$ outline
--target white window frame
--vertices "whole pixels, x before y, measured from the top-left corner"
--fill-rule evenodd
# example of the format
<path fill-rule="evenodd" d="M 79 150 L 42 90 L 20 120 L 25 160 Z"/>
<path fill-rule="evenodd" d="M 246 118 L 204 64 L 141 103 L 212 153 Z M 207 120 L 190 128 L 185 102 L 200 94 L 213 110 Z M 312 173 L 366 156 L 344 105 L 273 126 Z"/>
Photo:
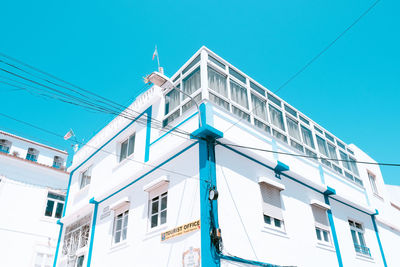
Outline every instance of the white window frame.
<path fill-rule="evenodd" d="M 130 134 L 128 138 L 124 139 L 123 141 L 119 143 L 119 155 L 118 162 L 120 163 L 131 157 L 131 156 L 135 154 L 136 133 L 137 132 L 135 132 L 131 134 Z M 126 155 L 123 155 L 122 152 L 122 147 L 125 142 L 126 144 Z M 132 151 L 129 155 L 129 150 L 130 146 L 132 143 L 131 139 L 132 137 L 134 138 Z"/>
<path fill-rule="evenodd" d="M 352 219 L 348 219 L 348 221 L 352 238 L 353 243 L 356 253 L 356 254 L 364 256 L 371 257 L 370 249 L 367 247 L 364 234 L 365 232 L 364 228 L 362 223 Z M 354 230 L 354 234 L 353 236 L 353 232 Z"/>
<path fill-rule="evenodd" d="M 168 211 L 167 213 L 168 207 L 168 191 L 166 190 L 161 193 L 157 194 L 158 195 L 153 194 L 149 200 L 149 217 L 148 215 L 149 221 L 149 227 L 150 229 L 154 229 L 159 227 L 167 223 L 168 215 Z M 163 199 L 166 199 L 166 205 L 164 209 L 162 209 L 161 204 Z M 161 214 L 164 213 L 165 211 L 165 220 L 163 223 L 161 220 Z M 157 202 L 157 210 L 153 212 L 153 204 Z M 157 220 L 155 225 L 153 225 L 153 217 L 156 216 Z"/>
<path fill-rule="evenodd" d="M 114 245 L 126 242 L 127 238 L 128 227 L 129 217 L 129 211 L 128 207 L 126 207 L 115 211 L 113 226 L 112 244 Z M 117 230 L 118 221 L 120 217 L 121 219 L 121 228 Z M 116 236 L 119 231 L 120 237 L 118 241 L 116 241 Z M 125 237 L 124 234 L 124 230 L 125 232 Z"/>
<path fill-rule="evenodd" d="M 259 177 L 259 182 L 258 180 L 259 185 L 261 198 L 263 207 L 262 210 L 264 226 L 271 229 L 278 230 L 282 232 L 285 232 L 285 226 L 282 209 L 282 200 L 281 191 L 285 189 L 285 186 L 277 181 L 271 178 L 265 177 Z M 269 205 L 273 205 L 274 204 L 264 202 L 263 191 L 262 187 L 265 186 L 272 188 L 271 189 L 279 191 L 279 200 L 281 215 L 280 213 L 280 218 L 272 216 L 266 211 L 264 206 L 265 204 Z"/>
<path fill-rule="evenodd" d="M 81 190 L 89 186 L 91 186 L 90 185 L 92 178 L 92 172 L 93 166 L 89 166 L 89 167 L 85 169 L 85 170 L 80 173 L 79 180 L 79 186 L 80 190 Z"/>
<path fill-rule="evenodd" d="M 313 216 L 315 224 L 315 231 L 317 242 L 317 243 L 330 246 L 332 245 L 332 239 L 330 231 L 330 227 L 328 218 L 327 214 L 327 210 L 330 208 L 328 205 L 321 203 L 318 201 L 312 201 L 311 206 Z M 320 218 L 318 219 L 322 219 L 327 223 L 318 222 L 318 220 L 316 217 L 318 212 L 323 212 L 324 218 Z"/>
<path fill-rule="evenodd" d="M 371 187 L 371 189 L 374 195 L 379 196 L 380 196 L 379 193 L 376 181 L 376 175 L 371 172 L 372 171 L 367 170 L 367 173 Z"/>
<path fill-rule="evenodd" d="M 61 218 L 65 203 L 65 195 L 58 193 L 50 191 L 49 190 L 46 199 L 46 203 L 44 215 L 47 218 L 54 218 L 58 219 Z M 50 201 L 54 202 L 53 207 L 51 213 L 51 215 L 46 215 L 47 209 L 48 206 Z M 61 215 L 60 217 L 56 217 L 57 206 L 60 204 L 62 204 Z M 49 194 L 57 195 L 58 196 L 64 198 L 64 200 L 59 199 L 52 197 L 49 196 Z"/>

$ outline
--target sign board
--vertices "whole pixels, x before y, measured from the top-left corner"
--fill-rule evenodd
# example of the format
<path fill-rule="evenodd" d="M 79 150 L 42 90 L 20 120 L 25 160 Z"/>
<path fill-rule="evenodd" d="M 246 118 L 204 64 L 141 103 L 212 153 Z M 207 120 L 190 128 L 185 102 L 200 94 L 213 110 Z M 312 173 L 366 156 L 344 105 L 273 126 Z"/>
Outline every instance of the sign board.
<path fill-rule="evenodd" d="M 199 230 L 200 228 L 200 220 L 199 220 L 179 226 L 165 232 L 161 233 L 161 241 L 164 241 L 169 239 L 175 237 L 194 231 Z"/>

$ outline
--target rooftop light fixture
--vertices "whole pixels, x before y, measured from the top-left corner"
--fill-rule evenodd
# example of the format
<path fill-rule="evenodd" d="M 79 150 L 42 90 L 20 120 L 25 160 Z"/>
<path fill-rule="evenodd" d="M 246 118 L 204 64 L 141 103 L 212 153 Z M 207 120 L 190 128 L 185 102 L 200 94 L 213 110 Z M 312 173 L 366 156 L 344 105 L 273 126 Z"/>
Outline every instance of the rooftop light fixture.
<path fill-rule="evenodd" d="M 166 90 L 170 88 L 172 88 L 190 98 L 190 100 L 194 102 L 195 105 L 198 110 L 199 120 L 199 127 L 202 127 L 202 125 L 200 117 L 200 111 L 198 103 L 194 100 L 194 98 L 185 92 L 174 86 L 173 82 L 168 77 L 161 73 L 157 72 L 152 73 L 146 77 L 146 80 Z"/>

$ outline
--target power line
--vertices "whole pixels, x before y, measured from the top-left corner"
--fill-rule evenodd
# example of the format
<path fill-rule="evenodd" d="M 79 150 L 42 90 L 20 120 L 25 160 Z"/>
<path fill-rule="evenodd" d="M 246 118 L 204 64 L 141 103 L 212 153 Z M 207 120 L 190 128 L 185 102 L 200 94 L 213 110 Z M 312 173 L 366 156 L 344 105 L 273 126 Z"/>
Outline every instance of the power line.
<path fill-rule="evenodd" d="M 0 113 L 0 115 L 16 121 L 42 131 L 53 135 L 59 137 L 63 138 L 63 135 L 57 133 L 46 129 L 35 125 L 25 121 L 17 119 L 6 114 L 2 113 Z M 121 154 L 118 154 L 93 146 L 87 144 L 83 144 L 83 142 L 75 141 L 76 143 L 85 145 L 86 146 L 90 148 L 104 152 L 108 154 L 116 156 L 119 158 Z M 177 174 L 188 178 L 195 178 L 191 176 L 180 172 L 170 170 L 160 167 L 158 168 L 162 170 L 169 172 L 173 174 Z M 126 158 L 126 160 L 132 161 L 138 163 L 148 166 L 153 167 L 157 167 L 157 166 L 130 158 Z M 208 180 L 201 179 L 199 176 L 198 180 L 204 180 L 204 181 L 209 182 Z M 188 139 L 189 141 L 196 142 L 197 140 Z"/>
<path fill-rule="evenodd" d="M 226 146 L 242 148 L 246 149 L 259 151 L 271 153 L 280 154 L 297 157 L 309 158 L 316 159 L 325 160 L 346 162 L 364 164 L 374 165 L 385 166 L 389 166 L 400 167 L 400 163 L 391 163 L 371 162 L 363 161 L 351 160 L 347 160 L 332 158 L 328 158 L 316 156 L 312 156 L 299 154 L 284 152 L 270 150 L 259 148 L 233 144 L 227 143 L 223 143 L 219 141 L 215 142 L 219 145 L 226 145 Z"/>
<path fill-rule="evenodd" d="M 323 54 L 331 47 L 344 35 L 354 26 L 366 15 L 377 5 L 380 0 L 377 0 L 354 21 L 332 41 L 323 49 L 317 54 L 307 63 L 301 68 L 293 75 L 280 86 L 274 93 L 276 93 L 282 89 L 306 69 Z"/>
<path fill-rule="evenodd" d="M 323 54 L 331 47 L 346 33 L 354 26 L 366 15 L 377 5 L 380 0 L 377 0 L 366 10 L 354 21 L 331 42 L 322 50 L 316 55 L 306 64 L 298 71 L 282 84 L 274 93 L 276 93 L 282 89 L 289 83 L 305 70 L 307 68 Z M 246 118 L 242 117 L 225 130 L 225 133 L 244 119 Z M 256 107 L 255 107 L 249 112 L 254 115 L 253 113 Z"/>

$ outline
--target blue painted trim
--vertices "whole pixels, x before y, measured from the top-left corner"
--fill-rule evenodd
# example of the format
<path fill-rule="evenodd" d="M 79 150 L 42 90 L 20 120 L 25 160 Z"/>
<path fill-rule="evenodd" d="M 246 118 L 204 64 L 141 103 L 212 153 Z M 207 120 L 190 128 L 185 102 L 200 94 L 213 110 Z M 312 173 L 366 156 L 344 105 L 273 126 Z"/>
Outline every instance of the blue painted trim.
<path fill-rule="evenodd" d="M 243 153 L 239 151 L 221 143 L 220 144 L 220 145 L 242 156 L 249 159 L 250 160 L 257 163 L 258 164 L 264 166 L 264 167 L 273 171 L 274 171 L 274 168 L 271 167 L 251 157 L 250 157 Z M 315 188 L 300 181 L 299 180 L 284 173 L 280 174 L 292 180 L 297 182 L 297 183 L 301 184 L 306 187 L 319 193 L 323 194 L 324 193 Z"/>
<path fill-rule="evenodd" d="M 57 245 L 55 253 L 55 255 L 53 263 L 53 267 L 56 267 L 58 255 L 61 239 L 62 234 L 63 230 L 63 225 L 58 219 L 57 224 L 60 224 L 60 229 L 58 237 Z"/>
<path fill-rule="evenodd" d="M 209 189 L 216 186 L 215 159 L 214 153 L 212 152 L 214 144 L 208 141 L 200 140 L 199 143 L 199 166 L 200 178 L 199 182 L 200 188 L 200 217 L 201 225 L 200 229 L 201 239 L 201 260 L 202 266 L 212 267 L 216 267 L 220 266 L 220 260 L 212 243 L 210 235 L 211 230 L 215 227 L 218 227 L 217 206 L 217 201 L 209 201 Z"/>
<path fill-rule="evenodd" d="M 222 132 L 207 124 L 203 124 L 202 127 L 198 128 L 198 129 L 191 133 L 190 138 L 192 139 L 207 138 L 216 139 L 224 137 Z"/>
<path fill-rule="evenodd" d="M 324 173 L 323 169 L 321 165 L 318 166 L 321 180 L 322 185 L 323 184 L 325 184 L 325 180 Z"/>
<path fill-rule="evenodd" d="M 85 160 L 74 169 L 70 172 L 66 196 L 63 210 L 62 217 L 66 216 L 65 215 L 66 210 L 68 202 L 71 183 L 72 177 L 75 171 L 81 167 L 83 165 L 102 149 L 120 134 L 130 126 L 137 120 L 142 116 L 147 113 L 150 117 L 151 119 L 151 114 L 152 106 L 148 108 L 140 114 L 126 126 L 120 131 L 115 135 L 99 148 Z M 59 246 L 57 246 L 55 256 L 54 263 L 55 261 L 56 263 L 59 250 Z M 146 138 L 150 138 L 150 129 L 148 126 L 148 131 L 146 137 Z M 150 139 L 146 140 L 146 144 L 150 141 L 148 140 Z M 60 241 L 60 237 L 58 241 L 59 243 Z M 148 122 L 149 124 L 149 119 Z"/>
<path fill-rule="evenodd" d="M 199 143 L 197 142 L 195 142 L 193 143 L 179 152 L 163 162 L 158 165 L 152 169 L 136 179 L 125 186 L 116 191 L 98 202 L 99 203 L 101 203 L 106 200 L 117 194 L 128 187 L 132 185 L 143 178 L 156 170 L 170 161 L 183 153 L 189 149 Z"/>
<path fill-rule="evenodd" d="M 339 267 L 343 267 L 343 263 L 340 251 L 339 244 L 336 231 L 332 213 L 332 211 L 333 210 L 329 209 L 327 211 L 329 223 L 330 223 L 331 230 L 332 236 L 334 243 L 335 249 Z M 333 192 L 337 192 L 334 189 L 328 187 L 327 194 L 324 194 L 325 204 L 330 205 L 329 196 L 329 195 L 332 191 L 333 190 Z"/>
<path fill-rule="evenodd" d="M 365 214 L 370 215 L 371 215 L 371 214 L 356 207 L 346 203 L 333 197 L 329 197 L 332 199 L 349 207 L 359 211 Z"/>
<path fill-rule="evenodd" d="M 366 191 L 366 189 L 364 189 L 364 193 L 366 200 L 366 201 L 369 207 L 370 205 L 371 207 L 370 201 L 368 195 Z"/>
<path fill-rule="evenodd" d="M 144 162 L 146 162 L 149 160 L 150 144 L 150 138 L 151 128 L 152 110 L 152 106 L 151 106 L 146 110 L 148 110 L 147 115 L 146 135 L 145 151 L 145 155 Z"/>
<path fill-rule="evenodd" d="M 95 231 L 97 219 L 98 206 L 99 202 L 94 201 L 94 198 L 91 198 L 89 202 L 90 204 L 94 204 L 94 208 L 92 222 L 91 232 L 90 237 L 90 241 L 88 251 L 87 263 L 87 267 L 90 267 L 91 263 L 92 254 L 93 250 L 93 245 L 94 241 Z"/>
<path fill-rule="evenodd" d="M 183 124 L 185 123 L 199 113 L 197 112 L 191 115 L 187 118 L 178 124 L 161 136 L 154 141 L 149 144 L 149 146 L 153 145 L 154 144 L 166 136 L 179 127 Z"/>
<path fill-rule="evenodd" d="M 285 164 L 280 161 L 277 161 L 277 164 L 275 168 L 274 167 L 275 172 L 279 172 L 280 173 L 284 171 L 289 171 L 289 166 Z"/>
<path fill-rule="evenodd" d="M 231 261 L 243 263 L 248 264 L 254 266 L 271 267 L 281 267 L 281 266 L 268 263 L 266 263 L 258 261 L 248 260 L 241 258 L 233 256 L 223 255 L 224 254 L 219 254 L 220 258 Z"/>
<path fill-rule="evenodd" d="M 336 195 L 336 191 L 335 189 L 328 186 L 327 187 L 327 188 L 325 192 L 324 191 L 324 195 L 328 196 L 331 195 Z"/>
<path fill-rule="evenodd" d="M 383 262 L 385 267 L 387 267 L 387 264 L 383 249 L 383 247 L 380 238 L 378 229 L 375 218 L 375 214 L 379 214 L 378 210 L 376 210 L 376 213 L 372 215 L 371 214 L 371 218 L 373 223 L 374 228 L 378 243 L 379 246 L 382 259 Z"/>

